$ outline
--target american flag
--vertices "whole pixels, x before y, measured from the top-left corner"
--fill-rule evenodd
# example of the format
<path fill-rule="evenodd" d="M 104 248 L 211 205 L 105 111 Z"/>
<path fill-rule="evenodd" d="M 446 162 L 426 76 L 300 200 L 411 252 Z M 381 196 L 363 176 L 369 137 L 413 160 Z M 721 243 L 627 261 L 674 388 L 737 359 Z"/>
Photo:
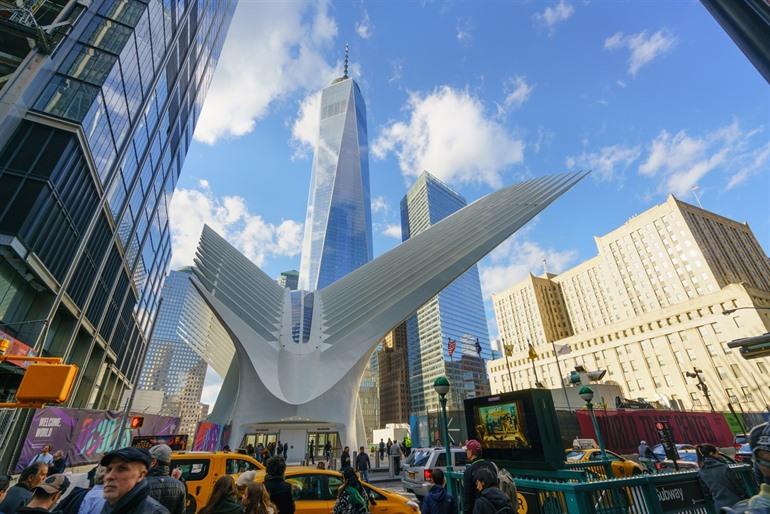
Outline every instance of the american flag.
<path fill-rule="evenodd" d="M 451 339 L 448 339 L 448 355 L 451 357 L 456 349 L 457 343 L 456 341 Z"/>

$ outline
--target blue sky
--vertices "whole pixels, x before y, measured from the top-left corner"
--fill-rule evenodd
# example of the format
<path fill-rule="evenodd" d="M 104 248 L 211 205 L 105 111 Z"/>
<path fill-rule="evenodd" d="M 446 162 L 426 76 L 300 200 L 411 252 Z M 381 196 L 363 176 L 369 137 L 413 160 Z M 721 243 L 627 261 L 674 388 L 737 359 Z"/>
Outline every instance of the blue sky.
<path fill-rule="evenodd" d="M 591 175 L 480 264 L 492 336 L 497 335 L 488 295 L 514 284 L 530 271 L 541 274 L 543 257 L 551 273 L 564 270 L 596 253 L 592 236 L 603 234 L 672 194 L 695 204 L 694 186 L 705 208 L 750 224 L 764 249 L 770 248 L 770 92 L 768 85 L 699 2 L 558 1 L 554 2 L 240 2 L 171 206 L 175 267 L 191 263 L 203 222 L 209 223 L 272 276 L 298 266 L 317 117 L 318 91 L 340 74 L 344 45 L 349 42 L 352 70 L 367 103 L 375 256 L 398 244 L 399 202 L 416 175 L 426 168 L 471 200 L 519 180 L 572 169 L 594 169 Z"/>

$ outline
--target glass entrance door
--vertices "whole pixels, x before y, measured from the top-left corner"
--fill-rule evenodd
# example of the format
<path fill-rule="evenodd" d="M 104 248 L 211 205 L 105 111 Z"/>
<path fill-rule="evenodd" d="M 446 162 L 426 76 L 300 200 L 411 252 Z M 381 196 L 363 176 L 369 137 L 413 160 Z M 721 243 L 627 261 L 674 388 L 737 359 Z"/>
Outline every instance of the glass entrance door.
<path fill-rule="evenodd" d="M 278 433 L 251 433 L 244 436 L 241 444 L 241 448 L 246 448 L 250 444 L 255 448 L 261 443 L 263 447 L 268 448 L 270 443 L 275 444 L 278 438 Z"/>
<path fill-rule="evenodd" d="M 339 447 L 339 436 L 338 432 L 308 432 L 308 440 L 307 444 L 309 453 L 310 449 L 310 444 L 313 443 L 313 456 L 316 460 L 320 460 L 324 458 L 324 448 L 328 442 L 331 444 L 332 456 L 336 456 L 341 449 Z"/>

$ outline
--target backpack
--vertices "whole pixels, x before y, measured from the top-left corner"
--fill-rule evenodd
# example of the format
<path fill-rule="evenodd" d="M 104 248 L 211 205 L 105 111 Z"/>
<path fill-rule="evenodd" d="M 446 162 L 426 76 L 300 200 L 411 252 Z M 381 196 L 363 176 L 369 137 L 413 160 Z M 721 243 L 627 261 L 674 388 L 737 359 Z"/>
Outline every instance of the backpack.
<path fill-rule="evenodd" d="M 518 505 L 517 504 L 517 490 L 514 479 L 510 472 L 505 469 L 498 468 L 497 476 L 498 482 L 498 488 L 508 497 L 512 507 L 512 512 L 517 512 Z"/>
<path fill-rule="evenodd" d="M 483 497 L 479 497 L 476 501 L 478 502 L 482 501 L 490 506 L 491 510 L 493 510 L 495 514 L 516 514 L 516 510 L 512 506 L 510 503 L 504 506 L 499 509 L 494 510 L 494 505 L 487 499 Z"/>

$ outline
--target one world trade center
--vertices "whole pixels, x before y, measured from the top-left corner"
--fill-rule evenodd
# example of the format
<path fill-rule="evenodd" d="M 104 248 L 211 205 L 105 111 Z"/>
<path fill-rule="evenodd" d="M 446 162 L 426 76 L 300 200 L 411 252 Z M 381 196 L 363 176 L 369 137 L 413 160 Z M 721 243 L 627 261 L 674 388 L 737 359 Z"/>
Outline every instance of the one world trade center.
<path fill-rule="evenodd" d="M 312 291 L 324 288 L 372 259 L 372 236 L 366 110 L 362 94 L 356 82 L 348 75 L 346 54 L 344 74 L 322 91 L 319 135 L 314 155 L 302 250 L 299 284 L 299 290 Z"/>

